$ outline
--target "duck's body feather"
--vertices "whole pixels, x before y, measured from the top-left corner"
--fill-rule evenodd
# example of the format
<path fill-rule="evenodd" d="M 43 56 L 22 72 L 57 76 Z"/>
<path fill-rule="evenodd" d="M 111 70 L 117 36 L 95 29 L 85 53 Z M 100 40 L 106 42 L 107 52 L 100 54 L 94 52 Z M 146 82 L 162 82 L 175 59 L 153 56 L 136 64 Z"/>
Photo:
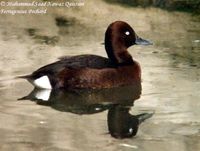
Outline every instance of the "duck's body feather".
<path fill-rule="evenodd" d="M 87 68 L 96 69 L 109 68 L 113 68 L 114 66 L 108 58 L 103 57 L 95 55 L 79 55 L 77 56 L 66 56 L 59 58 L 59 61 L 52 63 L 42 67 L 35 71 L 30 75 L 26 76 L 29 78 L 31 78 L 35 79 L 45 75 L 50 75 L 57 74 L 63 70 L 66 69 L 72 69 L 70 70 L 76 69 L 80 69 Z"/>
<path fill-rule="evenodd" d="M 140 78 L 140 68 L 136 61 L 134 65 L 116 67 L 109 59 L 104 57 L 93 55 L 80 55 L 78 56 L 67 56 L 60 58 L 60 60 L 51 64 L 42 67 L 35 71 L 30 75 L 22 77 L 25 78 L 35 86 L 41 88 L 45 88 L 49 89 L 53 87 L 54 88 L 106 88 L 119 86 L 131 84 Z M 48 79 L 43 81 L 41 84 L 37 82 L 40 79 Z M 52 87 L 49 87 L 49 82 Z"/>

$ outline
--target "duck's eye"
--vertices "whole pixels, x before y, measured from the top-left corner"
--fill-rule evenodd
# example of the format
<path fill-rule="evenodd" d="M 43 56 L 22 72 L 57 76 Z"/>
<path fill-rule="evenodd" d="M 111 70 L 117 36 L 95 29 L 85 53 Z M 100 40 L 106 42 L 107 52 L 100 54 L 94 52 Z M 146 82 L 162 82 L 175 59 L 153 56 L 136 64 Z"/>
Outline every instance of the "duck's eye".
<path fill-rule="evenodd" d="M 127 35 L 130 35 L 130 33 L 131 32 L 127 31 L 126 30 L 125 35 L 129 36 Z"/>

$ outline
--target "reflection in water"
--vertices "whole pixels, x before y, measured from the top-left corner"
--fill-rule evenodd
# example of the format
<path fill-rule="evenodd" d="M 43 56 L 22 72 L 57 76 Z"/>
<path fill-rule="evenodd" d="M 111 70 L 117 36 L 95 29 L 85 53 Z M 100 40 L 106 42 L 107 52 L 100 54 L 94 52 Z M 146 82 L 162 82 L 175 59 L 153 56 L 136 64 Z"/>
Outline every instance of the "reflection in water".
<path fill-rule="evenodd" d="M 139 125 L 146 119 L 150 118 L 153 114 L 145 113 L 137 115 L 136 116 L 129 113 L 130 107 L 128 107 L 121 105 L 117 104 L 119 105 L 114 105 L 109 108 L 107 120 L 108 122 L 108 128 L 111 135 L 116 138 L 125 138 L 135 136 L 137 133 Z"/>
<path fill-rule="evenodd" d="M 108 115 L 107 119 L 108 123 L 108 128 L 111 135 L 116 138 L 125 138 L 134 136 L 137 132 L 139 124 L 146 119 L 151 117 L 153 115 L 146 113 L 134 116 L 129 113 L 130 108 L 133 106 L 134 101 L 140 97 L 141 91 L 141 86 L 139 83 L 138 85 L 115 88 L 108 89 L 94 90 L 89 89 L 89 90 L 84 89 L 74 90 L 49 90 L 34 89 L 29 95 L 19 99 L 20 100 L 24 100 L 28 99 L 34 101 L 38 104 L 52 107 L 54 109 L 64 112 L 68 112 L 80 115 L 85 114 L 93 114 L 108 110 Z"/>

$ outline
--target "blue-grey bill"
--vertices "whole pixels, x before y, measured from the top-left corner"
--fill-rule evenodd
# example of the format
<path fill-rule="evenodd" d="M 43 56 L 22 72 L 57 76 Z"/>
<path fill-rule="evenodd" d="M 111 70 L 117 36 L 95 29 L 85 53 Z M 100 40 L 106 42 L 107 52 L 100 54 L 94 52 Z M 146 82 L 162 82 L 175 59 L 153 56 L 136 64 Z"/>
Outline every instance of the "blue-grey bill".
<path fill-rule="evenodd" d="M 136 39 L 135 44 L 138 45 L 153 45 L 153 43 L 152 42 L 141 38 L 137 36 Z"/>

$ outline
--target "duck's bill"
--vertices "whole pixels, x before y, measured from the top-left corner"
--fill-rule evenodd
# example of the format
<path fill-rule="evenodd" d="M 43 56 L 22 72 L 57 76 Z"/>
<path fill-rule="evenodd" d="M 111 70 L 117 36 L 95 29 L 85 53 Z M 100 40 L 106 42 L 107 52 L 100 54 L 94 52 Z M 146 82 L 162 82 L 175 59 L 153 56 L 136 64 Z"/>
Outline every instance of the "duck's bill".
<path fill-rule="evenodd" d="M 136 39 L 135 44 L 138 45 L 153 45 L 153 43 L 152 42 L 141 38 L 137 36 Z"/>

